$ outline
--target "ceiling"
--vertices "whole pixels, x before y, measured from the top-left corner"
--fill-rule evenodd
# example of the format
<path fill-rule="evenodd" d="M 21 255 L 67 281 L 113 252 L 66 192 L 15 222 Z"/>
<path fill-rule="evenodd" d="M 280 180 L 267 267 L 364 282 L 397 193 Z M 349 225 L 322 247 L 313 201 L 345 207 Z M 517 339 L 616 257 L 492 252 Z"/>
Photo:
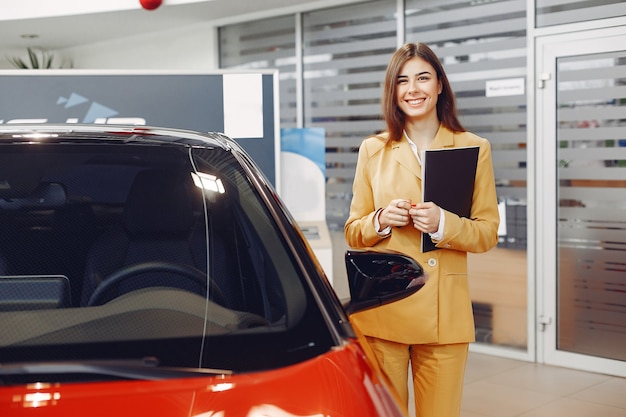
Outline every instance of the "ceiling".
<path fill-rule="evenodd" d="M 224 22 L 240 20 L 246 15 L 254 15 L 260 18 L 278 13 L 291 13 L 304 10 L 321 1 L 305 0 L 217 0 L 168 5 L 166 0 L 162 6 L 155 10 L 149 11 L 140 7 L 137 0 L 137 7 L 129 10 L 49 17 L 30 19 L 4 20 L 0 19 L 0 53 L 22 50 L 30 46 L 53 50 L 90 44 L 152 32 L 175 29 L 188 25 L 193 25 L 210 22 Z M 337 0 L 335 3 L 346 3 Z"/>

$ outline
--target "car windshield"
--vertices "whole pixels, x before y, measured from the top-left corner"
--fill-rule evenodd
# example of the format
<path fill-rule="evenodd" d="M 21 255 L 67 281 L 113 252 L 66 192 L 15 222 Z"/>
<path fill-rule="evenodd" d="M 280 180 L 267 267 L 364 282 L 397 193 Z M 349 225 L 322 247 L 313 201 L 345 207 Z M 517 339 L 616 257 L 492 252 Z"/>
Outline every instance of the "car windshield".
<path fill-rule="evenodd" d="M 253 174 L 228 146 L 218 144 L 119 138 L 69 140 L 60 137 L 39 143 L 0 143 L 0 368 L 37 363 L 120 363 L 128 361 L 165 367 L 217 369 L 226 372 L 245 372 L 289 365 L 331 349 L 333 337 L 294 254 Z"/>

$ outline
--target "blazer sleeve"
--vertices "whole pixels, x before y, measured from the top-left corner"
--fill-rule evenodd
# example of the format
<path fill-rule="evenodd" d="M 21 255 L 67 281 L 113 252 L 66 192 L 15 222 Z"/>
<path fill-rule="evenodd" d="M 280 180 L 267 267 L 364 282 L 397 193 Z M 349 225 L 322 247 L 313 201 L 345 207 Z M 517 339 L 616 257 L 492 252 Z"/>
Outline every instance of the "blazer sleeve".
<path fill-rule="evenodd" d="M 374 219 L 377 209 L 374 205 L 373 193 L 371 180 L 370 163 L 372 156 L 371 152 L 376 150 L 369 148 L 368 143 L 375 139 L 371 138 L 363 141 L 359 149 L 355 174 L 352 190 L 353 194 L 350 206 L 349 216 L 344 227 L 344 232 L 347 244 L 350 248 L 360 249 L 373 246 L 383 239 L 376 232 L 374 224 Z"/>
<path fill-rule="evenodd" d="M 477 167 L 470 219 L 460 217 L 452 212 L 444 211 L 445 219 L 445 227 L 443 239 L 437 243 L 436 247 L 477 253 L 485 252 L 496 246 L 498 241 L 497 231 L 500 222 L 494 172 L 492 160 L 490 143 L 485 139 L 481 139 L 478 163 Z"/>

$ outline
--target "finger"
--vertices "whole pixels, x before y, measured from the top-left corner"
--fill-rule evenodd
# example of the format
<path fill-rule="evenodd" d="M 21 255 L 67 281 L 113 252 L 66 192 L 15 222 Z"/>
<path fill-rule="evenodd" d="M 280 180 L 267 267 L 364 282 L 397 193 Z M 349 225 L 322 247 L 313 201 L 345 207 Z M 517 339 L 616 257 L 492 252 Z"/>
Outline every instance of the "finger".
<path fill-rule="evenodd" d="M 405 199 L 400 199 L 398 200 L 394 200 L 395 202 L 395 206 L 403 210 L 407 209 L 406 208 L 406 204 L 410 201 Z"/>
<path fill-rule="evenodd" d="M 414 226 L 421 231 L 425 232 L 430 229 L 428 227 L 428 222 L 421 219 L 414 219 Z"/>

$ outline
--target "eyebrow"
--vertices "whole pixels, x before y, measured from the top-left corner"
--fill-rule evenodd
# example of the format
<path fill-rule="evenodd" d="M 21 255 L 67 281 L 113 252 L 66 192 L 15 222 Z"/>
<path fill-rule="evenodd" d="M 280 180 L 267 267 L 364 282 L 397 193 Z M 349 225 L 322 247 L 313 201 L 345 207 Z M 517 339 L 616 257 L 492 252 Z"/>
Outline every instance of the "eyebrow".
<path fill-rule="evenodd" d="M 426 74 L 430 75 L 432 74 L 428 71 L 423 71 L 415 75 L 418 76 L 420 76 Z M 400 78 L 406 78 L 410 77 L 408 75 L 400 74 L 396 77 L 399 79 Z"/>

